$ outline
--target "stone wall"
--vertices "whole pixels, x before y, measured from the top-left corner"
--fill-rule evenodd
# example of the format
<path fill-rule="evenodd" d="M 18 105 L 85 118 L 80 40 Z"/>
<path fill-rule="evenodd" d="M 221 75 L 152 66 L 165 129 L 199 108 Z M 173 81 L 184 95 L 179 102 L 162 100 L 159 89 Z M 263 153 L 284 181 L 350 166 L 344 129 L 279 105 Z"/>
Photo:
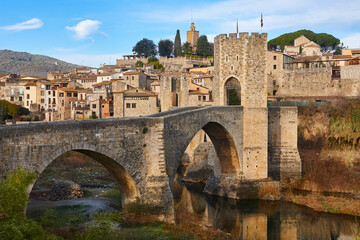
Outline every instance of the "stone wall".
<path fill-rule="evenodd" d="M 268 175 L 275 180 L 282 180 L 288 178 L 295 178 L 301 176 L 301 161 L 297 146 L 297 123 L 298 117 L 297 107 L 269 107 L 269 121 L 268 129 L 269 127 L 268 145 L 269 149 L 268 164 Z"/>
<path fill-rule="evenodd" d="M 341 66 L 341 78 L 332 78 L 332 68 L 328 67 L 314 68 L 316 67 L 306 68 L 302 68 L 286 69 L 274 76 L 268 75 L 268 88 L 271 88 L 271 82 L 275 80 L 276 84 L 275 91 L 277 89 L 276 96 L 299 97 L 326 96 L 355 97 L 360 96 L 360 66 L 356 65 L 352 66 Z"/>
<path fill-rule="evenodd" d="M 239 35 L 232 33 L 228 36 L 225 34 L 220 34 L 215 38 L 214 61 L 215 70 L 213 96 L 216 105 L 225 105 L 225 87 L 226 81 L 232 77 L 236 78 L 240 82 L 241 88 L 241 105 L 245 107 L 266 107 L 267 86 L 266 85 L 266 63 L 267 41 L 267 34 L 252 33 L 249 37 L 249 33 L 239 33 Z"/>

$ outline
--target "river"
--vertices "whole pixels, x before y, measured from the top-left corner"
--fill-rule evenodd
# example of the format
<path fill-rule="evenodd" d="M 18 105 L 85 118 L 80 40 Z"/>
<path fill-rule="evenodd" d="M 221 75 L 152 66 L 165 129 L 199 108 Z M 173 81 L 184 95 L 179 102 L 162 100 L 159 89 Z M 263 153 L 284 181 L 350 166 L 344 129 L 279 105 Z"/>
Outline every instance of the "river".
<path fill-rule="evenodd" d="M 312 239 L 316 240 L 321 239 L 355 239 L 356 231 L 356 221 L 354 216 L 325 213 L 315 211 L 309 208 L 292 203 L 281 201 L 249 200 L 235 200 L 212 196 L 202 193 L 203 184 L 182 184 L 176 187 L 175 198 L 176 206 L 199 215 L 203 225 L 212 226 L 234 235 L 240 239 L 279 239 L 283 240 L 304 239 Z"/>

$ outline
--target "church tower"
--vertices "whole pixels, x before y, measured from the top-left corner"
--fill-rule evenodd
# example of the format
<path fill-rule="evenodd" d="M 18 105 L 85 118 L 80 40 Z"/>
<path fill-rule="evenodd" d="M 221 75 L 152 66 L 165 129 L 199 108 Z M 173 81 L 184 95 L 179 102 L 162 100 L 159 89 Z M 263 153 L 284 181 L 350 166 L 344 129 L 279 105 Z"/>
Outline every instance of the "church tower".
<path fill-rule="evenodd" d="M 189 42 L 193 50 L 193 52 L 196 52 L 197 41 L 199 37 L 199 31 L 196 31 L 195 24 L 192 22 L 191 24 L 190 31 L 187 31 L 187 42 Z"/>

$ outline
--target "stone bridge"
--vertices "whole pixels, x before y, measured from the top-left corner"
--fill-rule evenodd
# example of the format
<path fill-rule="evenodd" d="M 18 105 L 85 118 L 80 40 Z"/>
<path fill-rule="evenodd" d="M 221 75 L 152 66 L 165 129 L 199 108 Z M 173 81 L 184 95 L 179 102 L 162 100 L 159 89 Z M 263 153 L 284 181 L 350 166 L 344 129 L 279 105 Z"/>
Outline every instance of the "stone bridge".
<path fill-rule="evenodd" d="M 101 119 L 93 120 L 35 123 L 0 127 L 0 176 L 4 177 L 7 173 L 21 167 L 25 167 L 31 171 L 41 174 L 48 165 L 59 156 L 69 151 L 76 151 L 91 157 L 102 164 L 114 177 L 123 197 L 123 203 L 138 197 L 144 201 L 159 204 L 166 210 L 172 210 L 172 189 L 174 177 L 182 156 L 193 137 L 202 129 L 206 132 L 211 139 L 220 160 L 220 179 L 227 178 L 250 180 L 266 179 L 269 175 L 277 179 L 292 176 L 300 173 L 301 168 L 299 158 L 290 156 L 293 152 L 297 153 L 297 109 L 292 107 L 264 108 L 245 109 L 241 106 L 221 106 L 217 107 L 188 107 L 160 113 L 146 117 Z M 252 120 L 252 124 L 246 124 L 244 117 Z"/>

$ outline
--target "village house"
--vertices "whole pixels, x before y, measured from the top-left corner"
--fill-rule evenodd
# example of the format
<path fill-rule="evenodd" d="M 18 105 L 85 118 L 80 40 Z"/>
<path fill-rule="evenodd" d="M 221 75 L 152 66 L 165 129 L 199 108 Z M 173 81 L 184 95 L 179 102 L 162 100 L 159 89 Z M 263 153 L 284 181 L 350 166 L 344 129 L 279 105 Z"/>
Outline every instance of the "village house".
<path fill-rule="evenodd" d="M 157 94 L 145 89 L 139 88 L 133 88 L 128 90 L 120 91 L 113 91 L 114 99 L 114 117 L 128 117 L 143 116 L 153 114 L 159 112 L 158 103 L 158 98 Z"/>
<path fill-rule="evenodd" d="M 284 50 L 284 54 L 285 53 L 290 56 L 294 56 L 301 55 L 306 56 L 321 55 L 321 50 L 320 52 L 321 47 L 317 44 L 314 42 L 309 40 L 309 39 L 302 35 L 294 40 L 294 45 L 292 46 L 285 46 Z"/>

